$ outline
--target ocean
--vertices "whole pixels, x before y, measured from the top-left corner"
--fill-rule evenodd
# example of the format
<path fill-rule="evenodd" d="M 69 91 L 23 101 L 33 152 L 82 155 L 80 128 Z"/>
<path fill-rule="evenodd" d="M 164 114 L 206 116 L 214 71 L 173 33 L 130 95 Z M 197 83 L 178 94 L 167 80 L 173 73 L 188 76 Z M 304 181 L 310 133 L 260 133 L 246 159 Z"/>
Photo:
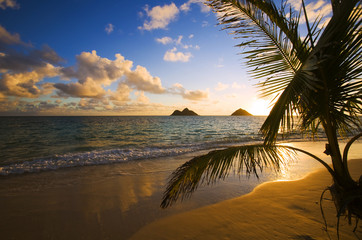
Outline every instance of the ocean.
<path fill-rule="evenodd" d="M 18 174 L 30 172 L 35 172 L 72 167 L 105 164 L 154 158 L 174 156 L 197 151 L 223 147 L 232 144 L 243 144 L 262 140 L 259 129 L 266 117 L 197 116 L 191 117 L 186 116 L 178 117 L 165 116 L 109 117 L 72 117 L 0 117 L 0 175 Z"/>
<path fill-rule="evenodd" d="M 3 239 L 127 239 L 146 225 L 164 217 L 198 208 L 241 196 L 250 192 L 259 185 L 266 182 L 296 180 L 304 177 L 312 171 L 322 168 L 321 164 L 305 155 L 301 155 L 299 160 L 290 163 L 276 172 L 271 169 L 264 169 L 260 177 L 240 175 L 236 172 L 231 172 L 228 178 L 211 186 L 201 184 L 191 198 L 178 203 L 167 209 L 159 209 L 163 193 L 172 172 L 179 166 L 194 157 L 212 150 L 229 146 L 258 142 L 262 140 L 259 130 L 266 117 L 197 116 L 193 117 L 146 116 L 148 117 L 0 117 L 0 213 Z M 309 151 L 329 163 L 329 156 L 323 154 L 325 141 L 311 142 L 298 134 L 292 134 L 287 144 Z M 362 143 L 357 143 L 352 146 L 349 159 L 360 158 L 362 151 Z"/>
<path fill-rule="evenodd" d="M 70 116 L 68 117 L 0 117 L 0 175 L 18 174 L 60 169 L 72 167 L 106 164 L 174 156 L 193 152 L 261 141 L 262 137 L 259 130 L 266 117 L 260 116 L 183 116 L 179 117 L 171 116 L 116 116 L 78 117 Z M 295 134 L 290 137 L 295 141 L 302 138 L 300 134 Z"/>

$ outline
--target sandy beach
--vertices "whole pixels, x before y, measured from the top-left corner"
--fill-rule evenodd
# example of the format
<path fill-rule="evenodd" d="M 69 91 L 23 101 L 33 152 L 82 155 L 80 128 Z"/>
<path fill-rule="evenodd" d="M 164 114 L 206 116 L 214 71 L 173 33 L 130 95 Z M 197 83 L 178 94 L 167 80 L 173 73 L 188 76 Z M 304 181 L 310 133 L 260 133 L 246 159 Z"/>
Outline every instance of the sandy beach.
<path fill-rule="evenodd" d="M 172 170 L 198 153 L 194 153 L 175 158 L 155 159 L 126 163 L 73 168 L 61 170 L 11 176 L 0 178 L 0 222 L 2 239 L 213 239 L 326 239 L 327 235 L 323 229 L 322 219 L 319 208 L 319 197 L 324 188 L 331 184 L 331 178 L 318 163 L 302 156 L 300 160 L 281 172 L 277 178 L 267 171 L 259 182 L 256 178 L 239 178 L 233 175 L 226 181 L 214 186 L 202 187 L 190 199 L 163 210 L 159 206 L 167 180 Z M 336 220 L 333 206 L 330 201 L 324 201 L 331 235 L 334 240 Z M 299 142 L 292 145 L 319 153 L 324 143 Z M 357 179 L 362 172 L 362 160 L 352 160 L 350 164 L 351 171 Z M 357 239 L 343 219 L 341 230 L 342 239 Z M 350 158 L 358 159 L 361 155 L 362 143 L 356 143 L 351 150 Z M 312 171 L 317 171 L 300 180 L 290 181 L 285 180 L 298 179 Z M 362 230 L 360 225 L 355 233 L 361 238 Z M 274 181 L 259 185 L 260 182 Z"/>
<path fill-rule="evenodd" d="M 302 179 L 295 181 L 285 181 L 266 183 L 259 186 L 251 193 L 244 196 L 195 210 L 165 218 L 146 226 L 134 235 L 131 239 L 328 239 L 327 233 L 323 230 L 324 226 L 320 210 L 319 200 L 321 193 L 325 187 L 331 184 L 331 178 L 326 170 L 318 170 Z M 332 239 L 336 239 L 336 213 L 332 202 L 327 200 L 324 203 L 329 232 Z M 340 239 L 360 239 L 362 235 L 362 225 L 357 226 L 356 234 L 352 233 L 352 228 L 344 218 L 341 222 Z M 362 159 L 350 161 L 351 171 L 355 178 L 360 176 L 362 168 Z"/>

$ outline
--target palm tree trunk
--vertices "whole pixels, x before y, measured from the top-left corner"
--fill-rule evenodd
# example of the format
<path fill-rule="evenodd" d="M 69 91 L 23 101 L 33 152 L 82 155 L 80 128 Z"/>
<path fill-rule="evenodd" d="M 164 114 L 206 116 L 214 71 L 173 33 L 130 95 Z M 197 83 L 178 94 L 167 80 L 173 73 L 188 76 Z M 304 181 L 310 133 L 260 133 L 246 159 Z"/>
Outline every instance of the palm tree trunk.
<path fill-rule="evenodd" d="M 332 122 L 327 120 L 327 123 L 323 123 L 324 128 L 327 136 L 329 147 L 330 154 L 334 171 L 335 171 L 335 177 L 334 182 L 346 190 L 353 189 L 351 188 L 355 187 L 356 183 L 352 178 L 348 170 L 343 163 L 342 157 L 339 146 L 338 141 L 336 130 Z"/>

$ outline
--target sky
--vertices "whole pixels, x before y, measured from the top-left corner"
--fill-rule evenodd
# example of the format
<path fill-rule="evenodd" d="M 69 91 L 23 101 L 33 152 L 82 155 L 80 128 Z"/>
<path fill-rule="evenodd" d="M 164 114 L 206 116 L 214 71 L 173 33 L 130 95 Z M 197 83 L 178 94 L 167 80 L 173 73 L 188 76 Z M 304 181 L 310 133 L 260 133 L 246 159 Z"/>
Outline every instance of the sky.
<path fill-rule="evenodd" d="M 175 109 L 182 110 L 185 106 L 201 115 L 229 115 L 240 107 L 255 115 L 267 115 L 270 110 L 270 100 L 258 98 L 257 80 L 251 78 L 242 59 L 239 48 L 233 47 L 240 42 L 217 25 L 217 16 L 199 0 L 144 0 L 130 1 L 108 0 L 64 0 L 60 1 L 38 0 L 0 0 L 0 115 L 170 115 Z M 331 7 L 325 0 L 307 1 L 308 18 L 313 19 L 321 12 L 326 15 L 330 14 Z M 300 6 L 300 0 L 290 0 L 292 6 Z"/>

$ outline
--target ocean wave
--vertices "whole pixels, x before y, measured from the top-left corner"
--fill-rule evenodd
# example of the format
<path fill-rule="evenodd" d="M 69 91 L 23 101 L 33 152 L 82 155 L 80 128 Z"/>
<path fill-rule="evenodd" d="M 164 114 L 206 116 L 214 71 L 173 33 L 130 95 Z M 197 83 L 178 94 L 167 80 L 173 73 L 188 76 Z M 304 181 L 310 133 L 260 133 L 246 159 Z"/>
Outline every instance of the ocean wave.
<path fill-rule="evenodd" d="M 252 143 L 261 142 L 261 138 L 253 136 L 236 139 L 232 138 L 225 138 L 221 140 L 206 142 L 189 144 L 175 145 L 163 145 L 140 148 L 135 147 L 131 148 L 126 148 L 103 150 L 95 150 L 84 152 L 78 152 L 54 155 L 49 157 L 36 158 L 32 160 L 14 163 L 2 166 L 0 166 L 0 176 L 6 176 L 16 174 L 31 173 L 75 167 L 84 166 L 100 165 L 148 159 L 156 158 L 177 156 L 198 151 L 221 148 Z M 288 141 L 305 141 L 306 139 L 299 136 L 290 137 Z"/>
<path fill-rule="evenodd" d="M 227 139 L 220 141 L 196 144 L 187 144 L 176 146 L 157 146 L 142 148 L 113 149 L 107 150 L 95 150 L 91 151 L 61 154 L 55 155 L 50 157 L 38 158 L 32 160 L 10 164 L 4 166 L 0 166 L 0 175 L 5 176 L 15 174 L 32 173 L 51 170 L 82 166 L 87 166 L 108 164 L 155 158 L 176 156 L 188 153 L 216 148 L 226 147 L 232 145 L 249 143 L 254 138 L 246 138 L 241 141 L 236 142 L 231 139 Z"/>

